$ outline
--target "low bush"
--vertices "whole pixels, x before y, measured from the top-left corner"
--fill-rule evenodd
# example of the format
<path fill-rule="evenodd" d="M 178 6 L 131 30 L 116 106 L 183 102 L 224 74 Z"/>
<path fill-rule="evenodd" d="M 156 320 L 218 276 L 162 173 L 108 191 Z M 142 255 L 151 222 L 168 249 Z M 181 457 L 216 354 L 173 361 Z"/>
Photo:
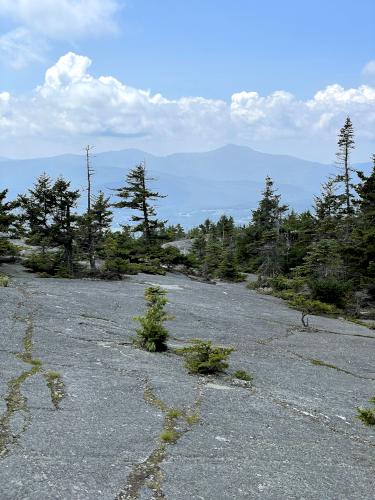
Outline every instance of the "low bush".
<path fill-rule="evenodd" d="M 357 418 L 362 421 L 365 425 L 375 425 L 375 400 L 375 396 L 368 401 L 374 406 L 374 408 L 357 408 Z"/>
<path fill-rule="evenodd" d="M 249 381 L 249 382 L 253 380 L 253 376 L 249 373 L 244 370 L 240 369 L 241 370 L 237 370 L 233 373 L 233 377 L 244 381 Z"/>
<path fill-rule="evenodd" d="M 350 291 L 351 287 L 350 283 L 345 282 L 332 278 L 320 278 L 320 279 L 309 280 L 309 287 L 311 291 L 311 295 L 312 299 L 318 300 L 325 303 L 332 304 L 340 308 L 345 306 L 347 299 L 348 294 Z"/>
<path fill-rule="evenodd" d="M 112 276 L 116 276 L 120 279 L 123 274 L 133 275 L 138 273 L 138 266 L 130 263 L 128 259 L 126 259 L 119 257 L 115 257 L 107 260 L 106 259 L 104 272 L 105 270 Z"/>
<path fill-rule="evenodd" d="M 198 339 L 193 339 L 190 347 L 183 348 L 178 350 L 183 354 L 185 361 L 185 365 L 190 373 L 203 374 L 213 374 L 223 372 L 227 369 L 229 365 L 227 361 L 228 357 L 235 349 L 228 347 L 213 346 L 211 341 L 205 341 Z"/>
<path fill-rule="evenodd" d="M 4 256 L 5 255 L 10 256 L 14 256 L 18 255 L 19 251 L 19 248 L 8 240 L 3 238 L 0 238 L 0 256 Z"/>
<path fill-rule="evenodd" d="M 295 294 L 293 295 L 289 294 L 287 300 L 289 306 L 293 308 L 309 314 L 325 315 L 329 315 L 333 316 L 338 315 L 339 311 L 335 305 L 331 304 L 324 303 L 320 301 L 307 298 L 301 295 Z"/>
<path fill-rule="evenodd" d="M 61 254 L 57 252 L 43 252 L 45 253 L 34 252 L 23 261 L 23 265 L 28 269 L 34 272 L 45 273 L 51 276 L 55 275 L 58 272 L 61 265 Z"/>
<path fill-rule="evenodd" d="M 9 278 L 7 276 L 1 275 L 0 276 L 0 287 L 8 287 L 9 283 Z"/>
<path fill-rule="evenodd" d="M 145 290 L 144 297 L 147 303 L 146 315 L 133 318 L 140 323 L 140 328 L 136 329 L 137 337 L 135 340 L 135 344 L 151 352 L 158 352 L 165 351 L 167 348 L 166 342 L 169 335 L 168 331 L 164 325 L 165 321 L 173 319 L 165 310 L 165 306 L 168 301 L 165 296 L 166 292 L 156 285 Z"/>

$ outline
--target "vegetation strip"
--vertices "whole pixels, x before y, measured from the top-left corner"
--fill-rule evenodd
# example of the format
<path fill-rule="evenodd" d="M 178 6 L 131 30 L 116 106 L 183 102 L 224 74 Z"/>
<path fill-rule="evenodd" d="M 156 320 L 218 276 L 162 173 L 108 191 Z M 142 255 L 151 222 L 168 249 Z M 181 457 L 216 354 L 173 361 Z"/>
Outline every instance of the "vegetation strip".
<path fill-rule="evenodd" d="M 176 443 L 183 434 L 191 430 L 192 426 L 200 421 L 200 416 L 199 411 L 202 399 L 202 381 L 198 386 L 198 395 L 191 408 L 187 408 L 179 409 L 170 407 L 163 401 L 157 397 L 149 381 L 146 380 L 144 392 L 144 399 L 146 403 L 161 411 L 164 415 L 164 423 L 158 446 L 154 449 L 146 460 L 134 466 L 128 477 L 127 484 L 120 493 L 116 496 L 116 500 L 135 500 L 139 498 L 139 495 L 143 487 L 147 487 L 152 493 L 154 499 L 162 499 L 166 498 L 162 489 L 163 475 L 161 469 L 161 464 L 166 457 L 167 449 L 168 446 Z"/>
<path fill-rule="evenodd" d="M 31 377 L 39 373 L 43 375 L 50 390 L 52 403 L 57 410 L 60 402 L 65 394 L 64 385 L 60 373 L 49 371 L 45 371 L 42 366 L 42 362 L 38 359 L 33 358 L 33 335 L 34 331 L 33 320 L 33 312 L 28 313 L 26 320 L 20 316 L 16 312 L 13 317 L 13 321 L 26 321 L 26 330 L 22 340 L 23 350 L 15 354 L 17 358 L 31 366 L 30 370 L 25 370 L 19 375 L 9 380 L 7 384 L 7 391 L 4 397 L 6 405 L 5 411 L 0 417 L 0 458 L 5 457 L 9 452 L 11 447 L 29 427 L 31 420 L 30 410 L 27 403 L 27 397 L 23 395 L 21 389 L 23 384 Z M 24 421 L 21 430 L 16 433 L 12 432 L 12 420 L 16 413 L 21 414 Z M 20 302 L 17 307 L 17 311 L 24 305 Z"/>

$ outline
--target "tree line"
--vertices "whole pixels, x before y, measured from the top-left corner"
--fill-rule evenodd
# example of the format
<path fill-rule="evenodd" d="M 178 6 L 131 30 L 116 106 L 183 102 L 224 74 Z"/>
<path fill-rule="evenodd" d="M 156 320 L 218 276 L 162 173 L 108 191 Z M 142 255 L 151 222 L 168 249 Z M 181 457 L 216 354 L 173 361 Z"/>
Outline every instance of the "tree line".
<path fill-rule="evenodd" d="M 348 116 L 338 135 L 337 148 L 337 173 L 329 177 L 314 200 L 312 209 L 297 213 L 282 201 L 270 177 L 265 178 L 265 187 L 256 209 L 252 211 L 249 224 L 237 226 L 232 218 L 224 215 L 216 222 L 208 220 L 186 232 L 180 225 L 170 226 L 157 216 L 155 202 L 165 196 L 151 189 L 153 179 L 148 177 L 145 163 L 137 164 L 128 174 L 123 186 L 113 190 L 115 201 L 101 192 L 93 196 L 90 145 L 86 149 L 87 189 L 87 208 L 83 214 L 77 213 L 77 204 L 82 193 L 71 188 L 70 182 L 61 177 L 54 181 L 45 173 L 37 179 L 33 187 L 13 201 L 6 201 L 7 190 L 0 192 L 0 232 L 13 232 L 39 248 L 24 262 L 30 269 L 49 275 L 72 277 L 84 274 L 109 278 L 139 272 L 164 273 L 167 266 L 177 266 L 208 280 L 219 278 L 239 282 L 246 272 L 258 273 L 257 286 L 285 292 L 297 291 L 303 297 L 342 307 L 358 299 L 358 291 L 374 296 L 375 266 L 375 154 L 372 159 L 372 170 L 369 175 L 353 169 L 350 156 L 355 146 L 353 124 Z M 114 208 L 132 212 L 131 221 L 118 231 L 112 230 Z M 181 255 L 174 247 L 164 248 L 163 243 L 184 238 L 193 239 L 190 255 Z M 13 243 L 3 237 L 0 241 L 0 254 L 16 252 Z"/>

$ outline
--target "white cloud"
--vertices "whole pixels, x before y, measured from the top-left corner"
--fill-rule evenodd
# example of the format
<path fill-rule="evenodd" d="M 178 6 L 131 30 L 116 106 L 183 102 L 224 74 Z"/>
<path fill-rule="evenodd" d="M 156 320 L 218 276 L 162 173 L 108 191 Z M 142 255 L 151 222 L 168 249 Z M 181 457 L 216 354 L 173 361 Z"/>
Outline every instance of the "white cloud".
<path fill-rule="evenodd" d="M 362 72 L 365 76 L 375 76 L 375 60 L 371 60 L 363 67 Z"/>
<path fill-rule="evenodd" d="M 193 150 L 219 146 L 227 142 L 239 142 L 253 145 L 288 141 L 293 144 L 310 142 L 315 148 L 328 139 L 334 145 L 337 131 L 349 113 L 354 124 L 357 136 L 375 141 L 375 88 L 368 85 L 347 89 L 335 84 L 320 90 L 309 100 L 299 100 L 292 94 L 282 90 L 263 97 L 256 92 L 240 92 L 233 94 L 230 102 L 200 97 L 182 97 L 178 99 L 169 99 L 157 93 L 128 86 L 112 76 L 93 77 L 90 72 L 91 59 L 70 52 L 58 60 L 56 64 L 46 71 L 44 82 L 32 92 L 31 97 L 12 96 L 7 93 L 0 94 L 0 140 L 4 144 L 47 141 L 57 150 L 62 141 L 83 144 L 89 136 L 91 142 L 110 148 L 115 140 L 124 147 L 135 146 L 158 150 Z"/>
<path fill-rule="evenodd" d="M 52 39 L 59 38 L 59 39 L 76 38 L 88 35 L 95 35 L 115 30 L 116 26 L 114 16 L 118 9 L 118 4 L 116 0 L 0 0 L 0 12 L 2 17 L 8 16 L 21 25 L 26 27 L 30 30 L 44 35 Z"/>
<path fill-rule="evenodd" d="M 25 28 L 17 28 L 1 36 L 0 37 L 0 55 L 1 59 L 8 63 L 13 69 L 20 69 L 32 62 L 41 62 L 44 60 L 45 44 L 43 40 L 33 35 L 30 31 Z"/>
<path fill-rule="evenodd" d="M 33 62 L 43 61 L 50 41 L 63 40 L 70 43 L 78 39 L 89 36 L 96 36 L 116 32 L 117 28 L 115 20 L 115 15 L 119 9 L 118 0 L 0 0 L 0 18 L 10 19 L 17 25 L 14 29 L 0 36 L 0 58 L 15 69 L 19 69 Z"/>

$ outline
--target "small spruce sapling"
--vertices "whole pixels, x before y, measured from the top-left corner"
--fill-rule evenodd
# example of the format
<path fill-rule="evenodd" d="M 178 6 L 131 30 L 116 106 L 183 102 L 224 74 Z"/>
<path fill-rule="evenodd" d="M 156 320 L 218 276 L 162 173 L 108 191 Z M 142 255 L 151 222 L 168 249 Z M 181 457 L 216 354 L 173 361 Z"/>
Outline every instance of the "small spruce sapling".
<path fill-rule="evenodd" d="M 165 306 L 168 302 L 165 291 L 158 286 L 153 286 L 145 289 L 144 297 L 147 303 L 146 315 L 133 318 L 140 323 L 140 327 L 136 330 L 137 336 L 135 343 L 141 347 L 151 352 L 158 352 L 165 351 L 167 348 L 166 342 L 169 335 L 168 331 L 164 325 L 165 321 L 173 319 L 165 310 Z"/>
<path fill-rule="evenodd" d="M 203 374 L 213 374 L 223 372 L 227 369 L 229 365 L 227 361 L 228 357 L 234 350 L 234 348 L 228 347 L 228 348 L 217 346 L 213 346 L 211 341 L 203 341 L 199 339 L 193 339 L 190 347 L 183 348 L 179 350 L 185 356 L 185 365 L 190 373 Z"/>

